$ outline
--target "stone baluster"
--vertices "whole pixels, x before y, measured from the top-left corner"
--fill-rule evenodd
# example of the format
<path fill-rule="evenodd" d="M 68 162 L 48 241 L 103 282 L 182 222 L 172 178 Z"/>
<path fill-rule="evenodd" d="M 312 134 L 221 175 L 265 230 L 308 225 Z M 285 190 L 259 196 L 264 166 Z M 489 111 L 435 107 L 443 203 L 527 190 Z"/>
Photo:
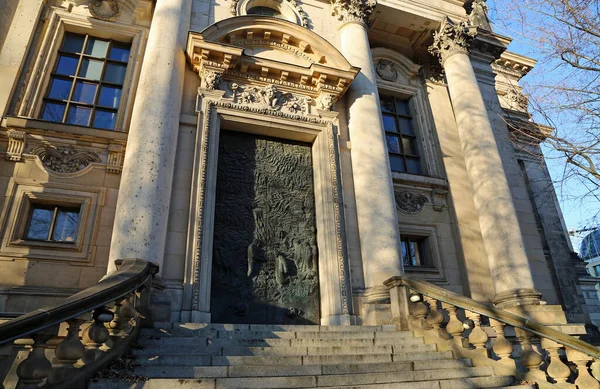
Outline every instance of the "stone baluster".
<path fill-rule="evenodd" d="M 473 328 L 472 328 L 468 338 L 470 343 L 476 348 L 476 351 L 487 357 L 488 356 L 488 352 L 485 346 L 489 338 L 487 334 L 481 327 L 481 315 L 475 312 L 465 311 L 466 315 L 468 319 L 472 320 L 473 324 Z"/>
<path fill-rule="evenodd" d="M 541 379 L 546 380 L 545 375 L 539 368 L 543 361 L 542 357 L 537 351 L 533 349 L 531 342 L 532 334 L 527 331 L 523 330 L 519 328 L 515 328 L 515 332 L 518 339 L 520 343 L 522 348 L 522 352 L 519 358 L 520 364 L 528 370 L 528 371 L 537 376 Z"/>
<path fill-rule="evenodd" d="M 131 329 L 131 325 L 129 323 L 130 319 L 135 316 L 135 311 L 129 302 L 129 297 L 125 297 L 115 302 L 115 306 L 113 310 L 114 315 L 113 320 L 106 325 L 109 327 L 109 332 L 111 336 L 117 336 L 124 333 L 128 333 Z"/>
<path fill-rule="evenodd" d="M 577 366 L 577 377 L 574 382 L 578 389 L 600 389 L 600 384 L 597 379 L 590 375 L 589 371 L 587 366 L 589 361 L 593 361 L 593 358 L 584 353 L 573 349 L 568 348 L 566 349 L 568 360 L 572 362 Z"/>
<path fill-rule="evenodd" d="M 27 357 L 17 368 L 17 375 L 20 379 L 19 384 L 19 389 L 30 388 L 37 388 L 40 383 L 46 379 L 51 372 L 52 368 L 52 364 L 47 358 L 45 354 L 46 346 L 47 341 L 52 338 L 52 335 L 44 334 L 33 334 L 32 338 L 34 342 L 31 351 Z"/>
<path fill-rule="evenodd" d="M 593 363 L 591 364 L 590 369 L 593 377 L 600 381 L 600 360 L 596 359 L 595 359 Z"/>
<path fill-rule="evenodd" d="M 68 325 L 67 334 L 64 340 L 59 343 L 55 350 L 55 356 L 56 360 L 54 363 L 55 366 L 48 378 L 48 383 L 56 383 L 61 382 L 71 374 L 70 370 L 79 360 L 84 358 L 85 354 L 85 347 L 81 341 L 79 334 L 81 325 L 85 322 L 85 320 L 79 319 L 72 319 L 67 322 Z"/>
<path fill-rule="evenodd" d="M 511 357 L 513 350 L 513 343 L 506 339 L 504 331 L 505 325 L 503 322 L 495 320 L 490 318 L 490 325 L 494 330 L 496 334 L 496 339 L 494 343 L 492 348 L 495 354 L 500 358 L 500 362 L 505 365 L 512 368 L 516 367 L 515 361 Z"/>
<path fill-rule="evenodd" d="M 102 349 L 104 345 L 110 338 L 109 332 L 104 323 L 112 321 L 112 316 L 109 320 L 104 320 L 103 315 L 100 310 L 95 310 L 93 315 L 94 321 L 83 331 L 83 335 L 82 337 L 86 347 L 87 351 L 83 361 L 87 364 L 92 363 L 100 357 L 104 352 Z"/>
<path fill-rule="evenodd" d="M 462 346 L 462 335 L 464 328 L 462 322 L 458 319 L 457 314 L 457 307 L 447 303 L 442 303 L 442 308 L 446 310 L 449 316 L 449 320 L 446 326 L 446 330 L 451 337 L 453 341 L 457 344 Z"/>
<path fill-rule="evenodd" d="M 429 306 L 429 312 L 426 317 L 426 323 L 431 327 L 431 331 L 436 334 L 444 337 L 441 328 L 441 324 L 443 324 L 444 320 L 443 314 L 438 310 L 438 301 L 435 299 L 424 295 L 424 300 Z"/>
<path fill-rule="evenodd" d="M 571 373 L 570 369 L 561 359 L 559 353 L 560 349 L 564 347 L 560 344 L 555 342 L 549 339 L 544 338 L 541 342 L 542 346 L 548 353 L 549 363 L 546 369 L 547 375 L 553 380 L 558 383 L 566 383 Z"/>

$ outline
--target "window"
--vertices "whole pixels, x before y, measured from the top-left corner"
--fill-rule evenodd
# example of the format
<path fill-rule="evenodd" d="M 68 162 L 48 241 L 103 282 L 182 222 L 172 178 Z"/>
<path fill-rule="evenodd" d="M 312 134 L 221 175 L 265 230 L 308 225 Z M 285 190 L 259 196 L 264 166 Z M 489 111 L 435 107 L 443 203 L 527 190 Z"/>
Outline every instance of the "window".
<path fill-rule="evenodd" d="M 39 204 L 32 204 L 31 207 L 27 225 L 25 230 L 24 239 L 29 240 L 36 240 L 54 242 L 75 242 L 77 237 L 80 209 L 79 207 L 71 207 L 55 206 Z"/>
<path fill-rule="evenodd" d="M 251 8 L 250 7 L 247 11 L 248 16 L 249 15 L 253 15 L 268 16 L 277 18 L 285 20 L 288 20 L 277 10 L 269 7 L 263 6 L 256 6 Z"/>
<path fill-rule="evenodd" d="M 66 33 L 59 50 L 44 100 L 41 116 L 42 120 L 113 130 L 116 124 L 117 115 L 122 93 L 131 45 L 111 40 L 105 40 L 86 35 Z"/>
<path fill-rule="evenodd" d="M 411 237 L 401 236 L 401 245 L 402 257 L 404 266 L 413 267 L 424 267 L 428 266 L 426 243 L 427 238 L 419 237 Z"/>
<path fill-rule="evenodd" d="M 594 268 L 595 275 L 596 277 L 600 277 L 600 265 L 595 265 Z"/>
<path fill-rule="evenodd" d="M 381 103 L 383 123 L 386 134 L 387 146 L 390 160 L 391 170 L 397 172 L 404 172 L 414 174 L 422 174 L 421 166 L 416 137 L 412 122 L 412 118 L 409 105 L 409 100 L 391 96 L 381 96 Z"/>

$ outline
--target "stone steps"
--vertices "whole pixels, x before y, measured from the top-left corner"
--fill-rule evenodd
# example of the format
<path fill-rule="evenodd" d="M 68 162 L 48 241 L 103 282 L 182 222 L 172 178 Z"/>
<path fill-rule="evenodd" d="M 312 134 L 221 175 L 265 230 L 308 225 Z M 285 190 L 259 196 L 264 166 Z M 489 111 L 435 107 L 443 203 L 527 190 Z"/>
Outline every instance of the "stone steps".
<path fill-rule="evenodd" d="M 133 371 L 119 373 L 129 381 L 103 380 L 90 382 L 89 389 L 127 388 L 164 389 L 176 387 L 180 389 L 209 389 L 309 388 L 420 389 L 465 389 L 511 387 L 514 378 L 493 376 L 493 369 L 486 367 L 473 367 L 471 360 L 454 358 L 451 352 L 439 352 L 434 344 L 425 344 L 423 338 L 416 337 L 410 332 L 396 331 L 393 326 L 342 327 L 203 324 L 175 324 L 166 328 L 142 330 L 133 351 L 136 366 Z M 520 385 L 518 389 L 532 389 Z"/>

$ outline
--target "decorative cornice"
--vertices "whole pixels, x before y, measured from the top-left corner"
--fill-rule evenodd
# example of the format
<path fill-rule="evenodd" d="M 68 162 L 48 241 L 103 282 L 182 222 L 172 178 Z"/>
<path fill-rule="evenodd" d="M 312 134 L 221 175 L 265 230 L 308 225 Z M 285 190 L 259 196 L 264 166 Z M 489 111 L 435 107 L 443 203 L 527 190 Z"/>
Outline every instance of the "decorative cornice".
<path fill-rule="evenodd" d="M 53 171 L 60 173 L 74 173 L 83 169 L 95 161 L 97 163 L 101 161 L 97 153 L 90 151 L 82 150 L 78 150 L 71 147 L 57 147 L 49 145 L 41 145 L 30 150 L 29 154 L 36 155 L 38 156 L 45 167 Z"/>
<path fill-rule="evenodd" d="M 331 7 L 332 15 L 335 16 L 344 23 L 355 22 L 368 25 L 368 20 L 376 5 L 376 0 L 332 0 Z"/>
<path fill-rule="evenodd" d="M 453 21 L 446 17 L 442 23 L 439 31 L 434 32 L 433 36 L 434 40 L 432 45 L 428 49 L 430 53 L 439 57 L 443 67 L 446 60 L 454 54 L 469 54 L 469 45 L 470 45 L 477 33 L 476 28 L 469 26 L 466 22 L 454 23 Z"/>
<path fill-rule="evenodd" d="M 531 70 L 532 70 L 536 62 L 535 60 L 513 53 L 505 51 L 492 65 L 493 70 L 497 73 L 505 75 L 518 81 L 520 79 L 524 76 Z"/>

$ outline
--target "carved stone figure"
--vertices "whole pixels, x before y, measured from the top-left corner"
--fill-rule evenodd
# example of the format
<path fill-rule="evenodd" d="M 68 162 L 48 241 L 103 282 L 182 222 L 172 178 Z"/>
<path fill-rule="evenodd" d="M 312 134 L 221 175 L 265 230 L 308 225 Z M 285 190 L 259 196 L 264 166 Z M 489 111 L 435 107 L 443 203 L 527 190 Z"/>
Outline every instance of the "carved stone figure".
<path fill-rule="evenodd" d="M 222 76 L 222 74 L 218 72 L 209 70 L 204 70 L 203 72 L 202 83 L 203 88 L 210 90 L 215 90 L 220 89 L 220 84 Z"/>
<path fill-rule="evenodd" d="M 288 282 L 287 276 L 288 272 L 288 268 L 287 263 L 285 259 L 282 254 L 278 254 L 276 260 L 275 269 L 275 273 L 276 281 L 279 286 L 282 286 Z"/>
<path fill-rule="evenodd" d="M 112 21 L 118 18 L 120 11 L 119 7 L 118 0 L 89 0 L 89 10 L 92 16 L 95 18 L 108 21 Z"/>
<path fill-rule="evenodd" d="M 380 59 L 376 65 L 376 70 L 378 75 L 383 79 L 389 81 L 395 82 L 398 77 L 398 72 L 395 65 L 392 61 L 384 59 Z"/>
<path fill-rule="evenodd" d="M 260 96 L 261 96 L 264 103 L 270 108 L 276 108 L 279 104 L 279 96 L 281 94 L 274 85 L 266 85 L 263 89 L 259 91 Z"/>
<path fill-rule="evenodd" d="M 30 154 L 37 155 L 45 166 L 49 169 L 61 173 L 73 173 L 81 170 L 93 162 L 97 163 L 101 161 L 99 157 L 95 152 L 82 150 L 77 150 L 70 147 L 66 148 L 60 148 L 47 145 L 44 145 L 33 148 L 30 152 Z"/>
<path fill-rule="evenodd" d="M 487 15 L 488 8 L 485 0 L 473 0 L 471 7 L 471 11 L 468 17 L 469 24 L 472 26 L 478 27 L 488 31 L 492 30 L 489 19 Z"/>
<path fill-rule="evenodd" d="M 322 93 L 319 97 L 317 101 L 318 106 L 319 108 L 327 111 L 331 111 L 334 109 L 334 105 L 335 101 L 333 95 L 329 93 Z"/>
<path fill-rule="evenodd" d="M 255 239 L 248 247 L 247 252 L 248 268 L 247 273 L 248 277 L 253 278 L 257 273 L 260 269 L 261 264 L 264 262 L 264 252 L 258 241 Z"/>
<path fill-rule="evenodd" d="M 404 191 L 395 191 L 395 197 L 397 208 L 402 212 L 408 214 L 416 214 L 422 211 L 425 204 L 429 202 L 427 198 L 423 195 L 419 194 L 414 194 L 410 192 Z"/>
<path fill-rule="evenodd" d="M 257 105 L 263 108 L 267 112 L 269 110 L 286 111 L 293 114 L 306 113 L 308 110 L 308 105 L 311 101 L 311 98 L 307 96 L 296 96 L 291 93 L 285 93 L 281 91 L 274 85 L 267 85 L 263 88 L 259 88 L 252 86 L 241 86 L 233 82 L 230 86 L 233 96 L 234 102 L 240 104 L 252 106 Z"/>

